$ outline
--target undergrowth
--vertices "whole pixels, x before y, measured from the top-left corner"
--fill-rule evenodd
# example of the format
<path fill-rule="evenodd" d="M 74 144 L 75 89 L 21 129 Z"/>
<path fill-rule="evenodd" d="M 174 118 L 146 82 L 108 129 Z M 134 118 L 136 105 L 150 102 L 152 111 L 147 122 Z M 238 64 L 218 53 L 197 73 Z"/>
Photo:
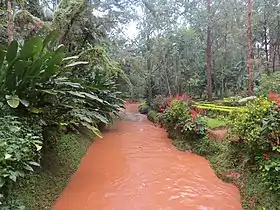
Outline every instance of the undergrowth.
<path fill-rule="evenodd" d="M 10 196 L 8 200 L 12 202 L 16 201 L 25 205 L 27 210 L 41 210 L 50 209 L 57 198 L 62 191 L 65 187 L 71 177 L 79 167 L 81 159 L 85 154 L 91 142 L 87 139 L 79 135 L 71 134 L 63 134 L 60 138 L 56 139 L 55 144 L 50 150 L 50 148 L 46 149 L 47 152 L 44 151 L 42 157 L 42 169 L 36 173 L 28 175 L 26 178 L 21 180 L 16 186 Z"/>

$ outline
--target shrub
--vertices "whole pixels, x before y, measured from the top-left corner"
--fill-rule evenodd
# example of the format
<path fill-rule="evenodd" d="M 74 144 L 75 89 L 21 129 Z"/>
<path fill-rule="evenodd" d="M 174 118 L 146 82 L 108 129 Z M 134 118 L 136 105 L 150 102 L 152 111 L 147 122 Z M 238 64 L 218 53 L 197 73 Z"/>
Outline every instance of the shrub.
<path fill-rule="evenodd" d="M 167 105 L 167 103 L 169 99 L 161 95 L 157 95 L 159 96 L 156 96 L 152 103 L 152 108 L 157 111 L 162 111 L 160 110 L 166 109 Z"/>
<path fill-rule="evenodd" d="M 275 107 L 274 103 L 270 100 L 263 98 L 258 98 L 253 101 L 248 103 L 246 106 L 242 108 L 232 116 L 234 128 L 231 130 L 238 135 L 248 150 L 250 155 L 271 149 L 271 140 L 267 137 L 271 134 L 272 130 L 265 132 L 267 129 L 266 125 L 268 124 L 266 119 L 270 116 L 275 112 Z"/>
<path fill-rule="evenodd" d="M 157 112 L 153 110 L 149 110 L 147 116 L 148 120 L 149 120 L 154 123 L 157 123 L 158 122 L 157 115 L 158 113 Z"/>
<path fill-rule="evenodd" d="M 240 107 L 226 106 L 219 105 L 215 104 L 207 103 L 195 103 L 195 107 L 203 110 L 205 115 L 209 116 L 210 117 L 217 118 L 221 119 L 228 118 L 232 112 L 238 111 Z"/>
<path fill-rule="evenodd" d="M 90 82 L 80 78 L 73 74 L 73 68 L 89 62 L 74 61 L 79 56 L 65 57 L 64 49 L 64 45 L 54 46 L 57 40 L 59 35 L 56 31 L 54 31 L 44 38 L 40 37 L 33 37 L 25 42 L 21 48 L 18 42 L 14 41 L 8 46 L 7 50 L 0 48 L 0 95 L 7 102 L 9 106 L 20 112 L 24 110 L 27 115 L 30 113 L 40 115 L 45 124 L 74 124 L 78 126 L 82 125 L 90 130 L 97 135 L 101 135 L 98 129 L 98 124 L 101 122 L 107 124 L 112 118 L 110 114 L 116 115 L 119 109 L 123 104 L 123 100 L 121 99 L 115 83 L 111 77 L 107 76 L 105 72 L 91 72 L 92 77 Z"/>
<path fill-rule="evenodd" d="M 164 126 L 168 129 L 166 130 L 171 130 L 175 131 L 177 135 L 181 135 L 185 136 L 189 140 L 198 138 L 205 135 L 206 133 L 206 124 L 200 114 L 189 106 L 189 104 L 183 101 L 175 100 L 176 101 L 172 101 L 171 106 L 164 112 L 163 117 Z"/>
<path fill-rule="evenodd" d="M 270 75 L 264 74 L 263 74 L 261 78 L 260 84 L 261 85 L 257 87 L 257 93 L 260 94 L 267 94 L 271 91 L 280 93 L 280 72 L 276 72 Z"/>
<path fill-rule="evenodd" d="M 35 133 L 35 131 L 24 124 L 20 122 L 18 117 L 8 115 L 0 118 L 0 194 L 7 194 L 8 191 L 19 178 L 24 177 L 25 174 L 33 171 L 33 167 L 38 167 L 40 159 L 40 151 L 42 147 L 42 138 L 41 133 Z"/>
<path fill-rule="evenodd" d="M 263 154 L 262 156 L 263 160 L 261 163 L 260 169 L 262 173 L 263 181 L 266 186 L 268 186 L 269 190 L 279 193 L 280 196 L 280 160 L 280 146 L 276 146 L 278 147 L 274 147 L 273 149 L 276 153 L 270 156 L 267 154 Z"/>
<path fill-rule="evenodd" d="M 138 108 L 140 113 L 143 114 L 148 114 L 148 113 L 150 109 L 149 105 L 145 102 L 145 103 L 140 104 Z"/>

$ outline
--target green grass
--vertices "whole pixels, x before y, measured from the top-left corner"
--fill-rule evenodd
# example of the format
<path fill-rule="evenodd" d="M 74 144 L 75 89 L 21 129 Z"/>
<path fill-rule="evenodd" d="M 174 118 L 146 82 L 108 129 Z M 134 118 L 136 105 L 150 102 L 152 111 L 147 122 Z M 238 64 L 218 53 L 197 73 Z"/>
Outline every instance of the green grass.
<path fill-rule="evenodd" d="M 219 119 L 209 118 L 210 117 L 205 117 L 205 122 L 206 120 L 207 126 L 208 128 L 213 129 L 221 127 L 224 127 L 228 125 L 229 124 L 225 121 Z"/>
<path fill-rule="evenodd" d="M 64 134 L 58 139 L 57 139 L 56 143 L 52 149 L 48 148 L 48 151 L 43 154 L 42 161 L 42 169 L 35 174 L 25 177 L 15 188 L 10 196 L 10 200 L 18 200 L 25 205 L 27 210 L 45 210 L 51 209 L 54 202 L 65 187 L 71 177 L 75 172 L 79 166 L 82 158 L 85 154 L 91 142 L 83 137 L 71 134 Z"/>

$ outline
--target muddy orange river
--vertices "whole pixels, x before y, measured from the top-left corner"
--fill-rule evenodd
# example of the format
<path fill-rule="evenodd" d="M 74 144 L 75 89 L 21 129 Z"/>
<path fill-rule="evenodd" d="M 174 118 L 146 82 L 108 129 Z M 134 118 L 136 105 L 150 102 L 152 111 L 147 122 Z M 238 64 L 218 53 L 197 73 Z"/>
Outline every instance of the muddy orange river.
<path fill-rule="evenodd" d="M 173 147 L 164 129 L 156 127 L 146 119 L 146 117 L 137 113 L 137 105 L 131 103 L 124 112 L 123 120 L 119 122 L 109 131 L 104 134 L 104 138 L 96 141 L 91 147 L 83 159 L 80 167 L 74 175 L 70 182 L 57 201 L 54 206 L 53 210 L 237 210 L 242 209 L 240 202 L 240 197 L 238 189 L 234 186 L 226 183 L 217 178 L 206 159 L 195 154 L 180 152 Z"/>

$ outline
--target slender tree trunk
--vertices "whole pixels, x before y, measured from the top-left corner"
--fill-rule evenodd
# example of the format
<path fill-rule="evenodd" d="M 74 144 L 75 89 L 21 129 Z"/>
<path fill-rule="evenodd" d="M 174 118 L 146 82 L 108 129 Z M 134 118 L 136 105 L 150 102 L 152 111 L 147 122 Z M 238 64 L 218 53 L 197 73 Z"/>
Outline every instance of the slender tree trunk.
<path fill-rule="evenodd" d="M 268 42 L 267 31 L 266 21 L 265 19 L 264 32 L 264 36 L 265 48 L 266 60 L 265 69 L 267 73 L 268 76 L 270 74 L 269 67 L 269 55 L 268 44 L 269 46 Z"/>
<path fill-rule="evenodd" d="M 276 53 L 276 48 L 277 47 L 273 46 L 273 52 L 272 57 L 273 55 L 272 60 L 272 72 L 275 72 L 275 67 Z"/>
<path fill-rule="evenodd" d="M 212 100 L 212 37 L 211 37 L 212 35 L 210 23 L 211 4 L 211 0 L 207 0 L 207 6 L 208 18 L 207 35 L 207 44 L 206 55 L 206 59 L 207 67 L 206 65 L 207 73 L 207 86 L 208 100 Z"/>
<path fill-rule="evenodd" d="M 151 51 L 151 47 L 150 38 L 148 34 L 147 37 L 147 41 L 146 39 L 147 45 L 147 49 L 148 55 L 147 62 L 148 78 L 148 104 L 151 104 L 153 97 L 152 88 L 153 90 L 152 83 L 152 70 L 151 55 L 150 56 Z"/>
<path fill-rule="evenodd" d="M 252 25 L 251 27 L 252 21 L 252 16 L 253 4 L 253 0 L 248 0 L 248 4 L 247 21 L 247 49 L 247 62 L 246 62 L 248 78 L 248 93 L 249 95 L 253 95 L 253 77 L 252 73 L 253 69 L 252 63 L 253 55 L 252 36 Z"/>
<path fill-rule="evenodd" d="M 14 38 L 14 31 L 13 16 L 12 4 L 11 0 L 8 0 L 7 3 L 8 20 L 7 27 L 8 43 L 12 42 Z"/>

